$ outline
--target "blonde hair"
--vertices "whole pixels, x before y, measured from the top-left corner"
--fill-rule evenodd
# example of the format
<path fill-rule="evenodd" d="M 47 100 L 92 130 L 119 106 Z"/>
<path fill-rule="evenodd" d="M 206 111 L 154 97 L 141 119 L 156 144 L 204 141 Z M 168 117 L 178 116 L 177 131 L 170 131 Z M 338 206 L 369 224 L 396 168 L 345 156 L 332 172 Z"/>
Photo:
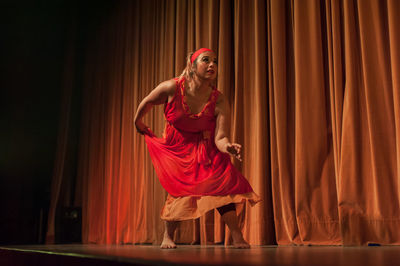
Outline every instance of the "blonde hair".
<path fill-rule="evenodd" d="M 188 54 L 186 61 L 186 66 L 182 72 L 179 77 L 179 81 L 183 79 L 190 81 L 193 77 L 194 73 L 193 68 L 193 66 L 196 66 L 197 62 L 197 58 L 195 59 L 193 63 L 191 63 L 191 58 L 194 52 L 192 52 Z"/>

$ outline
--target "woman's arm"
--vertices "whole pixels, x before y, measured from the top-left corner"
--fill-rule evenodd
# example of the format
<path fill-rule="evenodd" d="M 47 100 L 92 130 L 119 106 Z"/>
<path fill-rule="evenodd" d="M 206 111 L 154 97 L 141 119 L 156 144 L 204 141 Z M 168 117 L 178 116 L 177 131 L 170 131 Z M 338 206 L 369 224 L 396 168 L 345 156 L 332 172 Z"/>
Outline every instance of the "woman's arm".
<path fill-rule="evenodd" d="M 230 125 L 230 110 L 229 105 L 226 99 L 223 94 L 220 94 L 216 104 L 216 114 L 217 116 L 215 134 L 215 143 L 218 149 L 222 152 L 228 153 L 234 156 L 241 161 L 241 145 L 236 143 L 230 143 L 229 139 Z"/>
<path fill-rule="evenodd" d="M 150 134 L 149 127 L 144 124 L 142 119 L 147 112 L 155 105 L 163 104 L 169 100 L 169 98 L 174 96 L 176 85 L 175 80 L 171 80 L 165 81 L 161 83 L 144 98 L 139 105 L 135 115 L 134 121 L 137 131 L 141 134 Z"/>

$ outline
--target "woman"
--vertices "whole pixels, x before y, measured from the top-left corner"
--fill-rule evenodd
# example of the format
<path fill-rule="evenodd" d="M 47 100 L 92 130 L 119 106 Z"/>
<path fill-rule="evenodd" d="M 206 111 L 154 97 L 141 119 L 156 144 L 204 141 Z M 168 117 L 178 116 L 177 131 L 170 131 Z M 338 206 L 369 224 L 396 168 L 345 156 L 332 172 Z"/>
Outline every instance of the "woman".
<path fill-rule="evenodd" d="M 228 103 L 224 96 L 212 85 L 217 76 L 217 61 L 215 53 L 211 50 L 206 48 L 201 48 L 188 56 L 187 65 L 180 77 L 169 80 L 161 83 L 147 96 L 141 101 L 135 116 L 135 125 L 139 133 L 144 134 L 151 158 L 160 182 L 169 194 L 160 217 L 165 221 L 165 227 L 164 238 L 160 248 L 176 248 L 173 238 L 178 221 L 197 218 L 212 209 L 216 208 L 231 231 L 234 244 L 236 248 L 249 248 L 249 244 L 245 241 L 239 228 L 234 204 L 248 200 L 253 205 L 261 199 L 255 194 L 247 181 L 232 164 L 229 155 L 233 156 L 241 161 L 241 145 L 229 142 L 229 120 L 230 116 Z M 142 121 L 143 116 L 150 110 L 152 105 L 165 104 L 165 111 L 166 125 L 163 138 L 156 138 L 152 132 Z"/>

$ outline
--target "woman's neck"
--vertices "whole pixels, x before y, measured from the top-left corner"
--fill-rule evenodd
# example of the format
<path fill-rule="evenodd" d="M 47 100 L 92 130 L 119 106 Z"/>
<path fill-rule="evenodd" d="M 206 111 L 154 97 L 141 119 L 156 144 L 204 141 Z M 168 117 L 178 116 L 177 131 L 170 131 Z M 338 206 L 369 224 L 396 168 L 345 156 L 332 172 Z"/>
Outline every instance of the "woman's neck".
<path fill-rule="evenodd" d="M 211 80 L 208 80 L 202 79 L 195 75 L 190 81 L 189 84 L 190 89 L 194 91 L 199 92 L 205 91 L 209 89 L 210 86 L 211 88 Z"/>

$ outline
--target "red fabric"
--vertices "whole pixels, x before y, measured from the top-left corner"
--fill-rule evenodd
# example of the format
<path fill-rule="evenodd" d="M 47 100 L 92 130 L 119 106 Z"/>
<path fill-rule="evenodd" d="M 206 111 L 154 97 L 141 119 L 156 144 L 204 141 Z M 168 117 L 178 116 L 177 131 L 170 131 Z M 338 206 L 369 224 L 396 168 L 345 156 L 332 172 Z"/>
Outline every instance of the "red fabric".
<path fill-rule="evenodd" d="M 193 55 L 191 57 L 191 62 L 192 64 L 195 60 L 200 54 L 208 51 L 213 52 L 211 49 L 205 48 L 200 48 L 200 49 L 193 53 Z"/>
<path fill-rule="evenodd" d="M 166 125 L 163 138 L 158 138 L 153 135 L 146 135 L 145 138 L 152 161 L 161 184 L 169 194 L 175 197 L 184 196 L 200 196 L 211 195 L 218 196 L 247 193 L 253 191 L 250 185 L 240 172 L 232 165 L 229 155 L 218 150 L 214 142 L 214 136 L 216 120 L 214 113 L 216 102 L 220 92 L 214 88 L 207 103 L 199 114 L 191 114 L 185 100 L 184 80 L 178 81 L 176 78 L 177 86 L 174 98 L 170 102 L 165 105 L 165 111 Z"/>

